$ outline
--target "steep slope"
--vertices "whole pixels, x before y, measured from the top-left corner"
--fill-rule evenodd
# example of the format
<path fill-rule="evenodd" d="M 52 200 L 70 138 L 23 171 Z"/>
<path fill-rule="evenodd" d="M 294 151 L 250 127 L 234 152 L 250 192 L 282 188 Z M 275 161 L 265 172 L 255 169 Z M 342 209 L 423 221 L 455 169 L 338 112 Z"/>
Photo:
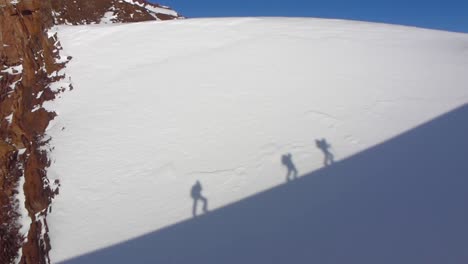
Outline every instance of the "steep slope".
<path fill-rule="evenodd" d="M 75 58 L 66 69 L 72 75 L 76 89 L 47 107 L 58 110 L 61 114 L 49 132 L 52 137 L 51 146 L 55 146 L 48 176 L 61 179 L 61 195 L 53 203 L 54 211 L 49 217 L 53 261 L 62 261 L 158 230 L 193 217 L 191 190 L 197 180 L 202 184 L 202 193 L 208 200 L 208 217 L 219 209 L 245 198 L 282 184 L 286 181 L 287 168 L 296 167 L 300 174 L 319 170 L 324 164 L 324 156 L 341 161 L 452 110 L 468 102 L 468 35 L 403 27 L 343 21 L 308 19 L 266 19 L 238 18 L 234 19 L 202 19 L 106 26 L 59 27 L 59 33 L 66 51 Z M 324 200 L 316 218 L 327 219 L 327 206 L 334 208 L 333 200 L 324 199 L 339 194 L 330 189 L 321 196 Z M 336 186 L 349 185 L 349 191 L 360 194 L 359 179 L 340 176 Z M 368 196 L 354 196 L 357 207 L 366 207 Z M 165 236 L 175 248 L 164 248 L 185 255 L 177 250 L 177 236 Z M 392 160 L 380 159 L 380 170 L 391 167 Z M 226 236 L 223 246 L 235 242 L 236 236 Z M 317 145 L 315 141 L 323 138 L 333 147 Z M 282 164 L 282 156 L 289 152 L 293 159 Z M 341 225 L 342 232 L 350 232 L 354 226 Z M 158 249 L 145 244 L 147 249 L 156 255 Z M 330 248 L 339 242 L 328 236 Z M 287 259 L 288 253 L 276 249 L 276 253 Z M 329 167 L 330 171 L 339 170 L 339 162 Z M 414 226 L 414 218 L 404 222 Z M 208 223 L 201 229 L 209 233 Z M 202 240 L 196 247 L 204 250 Z M 260 229 L 253 237 L 263 236 Z M 388 206 L 400 206 L 389 201 Z M 259 203 L 269 207 L 275 204 Z"/>
<path fill-rule="evenodd" d="M 448 263 L 463 264 L 468 261 L 466 246 L 468 242 L 468 213 L 466 209 L 468 179 L 466 175 L 468 168 L 466 160 L 468 153 L 468 105 L 465 105 L 374 147 L 338 162 L 332 166 L 304 175 L 298 180 L 288 184 L 284 184 L 222 208 L 206 215 L 185 221 L 131 240 L 127 241 L 66 261 L 66 264 L 130 263 L 137 261 L 143 263 L 225 263 L 229 264 L 248 263 L 287 263 L 412 264 L 418 263 L 431 264 Z"/>
<path fill-rule="evenodd" d="M 103 23 L 108 24 L 112 23 L 137 22 L 155 20 L 169 20 L 183 18 L 176 12 L 168 7 L 150 3 L 144 0 L 82 0 L 78 1 L 72 0 L 51 0 L 54 17 L 57 24 L 70 24 L 74 25 L 85 24 L 96 24 Z"/>

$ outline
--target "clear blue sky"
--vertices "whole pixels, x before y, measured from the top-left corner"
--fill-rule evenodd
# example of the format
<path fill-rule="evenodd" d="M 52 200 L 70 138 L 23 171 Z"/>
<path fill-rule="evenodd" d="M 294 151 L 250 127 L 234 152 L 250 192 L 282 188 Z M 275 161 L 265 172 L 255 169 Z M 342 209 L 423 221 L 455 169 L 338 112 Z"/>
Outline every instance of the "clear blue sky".
<path fill-rule="evenodd" d="M 337 18 L 389 23 L 455 31 L 468 33 L 468 0 L 347 0 L 248 0 L 149 0 L 160 4 L 170 6 L 183 15 L 191 18 L 200 17 L 254 16 L 283 16 L 306 17 Z"/>

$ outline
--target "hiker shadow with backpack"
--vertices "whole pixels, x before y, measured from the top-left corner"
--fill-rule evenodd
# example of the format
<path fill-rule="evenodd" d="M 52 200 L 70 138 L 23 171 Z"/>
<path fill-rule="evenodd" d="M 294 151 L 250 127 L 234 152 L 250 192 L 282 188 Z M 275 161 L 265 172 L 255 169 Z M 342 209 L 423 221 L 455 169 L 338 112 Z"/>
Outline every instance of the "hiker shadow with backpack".
<path fill-rule="evenodd" d="M 197 209 L 198 201 L 200 201 L 203 203 L 202 207 L 203 213 L 207 213 L 208 211 L 208 200 L 201 194 L 202 188 L 202 187 L 199 181 L 198 181 L 192 186 L 191 191 L 191 196 L 193 200 L 192 214 L 194 218 L 195 217 L 197 216 Z"/>
<path fill-rule="evenodd" d="M 334 162 L 334 156 L 330 151 L 331 146 L 324 138 L 320 140 L 315 140 L 317 148 L 318 148 L 323 152 L 324 156 L 324 166 L 329 166 L 333 164 Z"/>
<path fill-rule="evenodd" d="M 292 160 L 292 156 L 289 152 L 288 154 L 282 155 L 281 162 L 282 160 L 282 163 L 287 169 L 286 181 L 289 182 L 298 178 L 298 172 Z"/>

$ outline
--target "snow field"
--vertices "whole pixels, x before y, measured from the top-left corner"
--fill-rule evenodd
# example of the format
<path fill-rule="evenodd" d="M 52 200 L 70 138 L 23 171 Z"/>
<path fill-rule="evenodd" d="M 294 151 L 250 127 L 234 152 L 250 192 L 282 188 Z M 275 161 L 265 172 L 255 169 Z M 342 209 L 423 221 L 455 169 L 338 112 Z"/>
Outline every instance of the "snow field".
<path fill-rule="evenodd" d="M 286 169 L 281 163 L 281 155 L 290 153 L 300 175 L 323 167 L 323 154 L 315 145 L 315 140 L 325 138 L 332 146 L 331 151 L 338 161 L 373 146 L 468 102 L 468 35 L 395 26 L 335 20 L 270 18 L 226 18 L 222 19 L 199 19 L 114 25 L 60 26 L 58 33 L 65 52 L 74 57 L 67 67 L 67 75 L 71 76 L 75 89 L 56 102 L 56 109 L 60 113 L 49 132 L 55 149 L 51 155 L 53 163 L 48 172 L 51 179 L 61 179 L 60 195 L 53 201 L 53 212 L 48 218 L 52 246 L 51 257 L 53 262 L 61 261 L 159 229 L 192 217 L 190 189 L 197 179 L 202 183 L 204 196 L 208 198 L 210 211 L 285 182 Z"/>

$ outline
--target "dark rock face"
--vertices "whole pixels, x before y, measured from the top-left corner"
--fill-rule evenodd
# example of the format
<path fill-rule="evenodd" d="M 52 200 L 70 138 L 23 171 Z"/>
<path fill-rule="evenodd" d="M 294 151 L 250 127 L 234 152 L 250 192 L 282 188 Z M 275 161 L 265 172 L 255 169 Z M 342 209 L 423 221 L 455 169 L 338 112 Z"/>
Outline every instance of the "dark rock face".
<path fill-rule="evenodd" d="M 59 181 L 50 182 L 47 176 L 47 167 L 51 165 L 46 152 L 50 150 L 45 133 L 47 127 L 56 114 L 41 107 L 43 102 L 53 100 L 60 93 L 73 87 L 64 80 L 66 76 L 60 72 L 71 58 L 60 58 L 61 47 L 56 35 L 49 35 L 48 30 L 55 24 L 83 24 L 133 22 L 152 20 L 165 20 L 183 18 L 173 10 L 141 0 L 0 0 L 0 182 L 0 264 L 14 263 L 18 259 L 19 263 L 41 264 L 50 263 L 48 253 L 51 249 L 48 236 L 47 215 L 50 210 L 51 201 L 58 193 Z M 28 234 L 20 234 L 20 207 L 25 207 L 31 220 Z M 59 80 L 62 88 L 51 90 L 50 85 Z M 24 194 L 26 203 L 21 205 L 17 197 Z M 24 184 L 20 186 L 20 179 L 24 179 Z"/>

